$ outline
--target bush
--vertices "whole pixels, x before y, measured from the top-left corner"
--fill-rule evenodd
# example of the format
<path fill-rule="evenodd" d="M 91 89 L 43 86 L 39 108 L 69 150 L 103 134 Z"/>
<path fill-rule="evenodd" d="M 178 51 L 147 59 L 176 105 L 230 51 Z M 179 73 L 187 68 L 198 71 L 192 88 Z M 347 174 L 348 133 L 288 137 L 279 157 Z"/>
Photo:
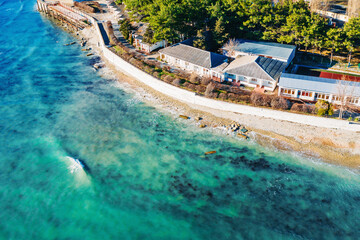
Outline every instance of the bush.
<path fill-rule="evenodd" d="M 329 115 L 329 116 L 333 115 L 333 108 L 332 104 L 324 100 L 318 100 L 316 104 L 315 103 L 316 111 L 317 115 L 321 116 L 325 115 Z"/>
<path fill-rule="evenodd" d="M 251 95 L 250 99 L 252 104 L 256 106 L 270 106 L 271 104 L 271 98 L 269 96 L 259 93 L 253 92 Z"/>
<path fill-rule="evenodd" d="M 199 85 L 193 84 L 190 83 L 187 87 L 189 90 L 190 88 L 190 90 L 195 92 L 196 91 L 196 87 Z"/>
<path fill-rule="evenodd" d="M 274 97 L 271 101 L 271 107 L 275 109 L 288 110 L 290 107 L 290 102 L 286 99 L 282 97 Z"/>
<path fill-rule="evenodd" d="M 240 102 L 251 103 L 251 100 L 250 95 L 237 94 L 237 101 Z"/>
<path fill-rule="evenodd" d="M 207 85 L 205 92 L 205 96 L 210 97 L 211 97 L 212 93 L 214 93 L 215 88 L 216 84 L 213 82 L 211 82 L 211 83 Z"/>
<path fill-rule="evenodd" d="M 152 73 L 152 69 L 148 66 L 144 66 L 144 69 L 143 70 L 148 73 Z"/>
<path fill-rule="evenodd" d="M 181 79 L 177 78 L 174 80 L 173 80 L 172 84 L 176 86 L 181 86 Z"/>
<path fill-rule="evenodd" d="M 304 104 L 294 103 L 291 108 L 290 110 L 292 111 L 301 112 L 302 112 L 302 105 Z"/>
<path fill-rule="evenodd" d="M 229 92 L 235 93 L 238 94 L 243 92 L 239 87 L 233 86 L 231 88 L 230 86 Z"/>
<path fill-rule="evenodd" d="M 217 98 L 219 93 L 217 92 L 213 92 L 209 94 L 208 97 L 211 98 Z"/>
<path fill-rule="evenodd" d="M 304 113 L 308 113 L 312 114 L 316 113 L 316 109 L 314 105 L 312 105 L 304 104 L 302 108 L 302 110 Z"/>
<path fill-rule="evenodd" d="M 159 78 L 159 73 L 155 71 L 154 73 L 153 71 L 153 75 L 155 78 Z"/>
<path fill-rule="evenodd" d="M 228 91 L 226 92 L 230 91 L 231 87 L 231 86 L 223 84 L 217 84 L 217 87 L 219 90 Z"/>
<path fill-rule="evenodd" d="M 165 78 L 164 76 L 163 80 L 168 83 L 172 83 L 174 80 L 174 78 L 169 75 L 165 75 Z"/>
<path fill-rule="evenodd" d="M 196 91 L 200 93 L 204 93 L 206 90 L 206 86 L 201 85 L 197 85 L 196 87 Z"/>
<path fill-rule="evenodd" d="M 206 86 L 207 85 L 212 81 L 210 77 L 205 77 L 201 78 L 200 82 L 201 84 Z"/>
<path fill-rule="evenodd" d="M 226 100 L 228 98 L 227 93 L 220 93 L 218 96 L 218 98 L 223 99 L 221 100 Z"/>
<path fill-rule="evenodd" d="M 199 84 L 200 82 L 200 78 L 197 74 L 193 73 L 190 75 L 189 81 L 194 84 Z"/>
<path fill-rule="evenodd" d="M 237 101 L 237 95 L 233 93 L 228 93 L 228 99 L 232 101 Z"/>
<path fill-rule="evenodd" d="M 316 109 L 314 105 L 303 104 L 295 103 L 294 103 L 291 108 L 290 110 L 293 111 L 307 113 L 314 114 L 316 111 Z"/>

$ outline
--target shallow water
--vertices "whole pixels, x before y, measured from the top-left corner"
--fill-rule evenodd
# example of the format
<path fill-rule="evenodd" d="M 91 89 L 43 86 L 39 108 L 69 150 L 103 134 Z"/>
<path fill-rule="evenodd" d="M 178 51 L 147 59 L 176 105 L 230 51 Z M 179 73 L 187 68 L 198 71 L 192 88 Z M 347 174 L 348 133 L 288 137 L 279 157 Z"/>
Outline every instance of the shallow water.
<path fill-rule="evenodd" d="M 360 179 L 359 174 L 344 168 L 327 165 L 294 155 L 282 153 L 191 126 L 142 102 L 125 88 L 111 80 L 103 78 L 94 72 L 79 45 L 62 46 L 75 40 L 34 10 L 35 1 L 1 1 L 0 24 L 6 28 L 0 35 L 0 131 L 0 238 L 5 239 L 358 239 L 360 235 Z M 78 171 L 72 174 L 69 168 L 73 164 L 66 156 L 82 159 L 89 169 L 89 173 Z M 217 150 L 217 154 L 205 156 L 203 152 Z"/>

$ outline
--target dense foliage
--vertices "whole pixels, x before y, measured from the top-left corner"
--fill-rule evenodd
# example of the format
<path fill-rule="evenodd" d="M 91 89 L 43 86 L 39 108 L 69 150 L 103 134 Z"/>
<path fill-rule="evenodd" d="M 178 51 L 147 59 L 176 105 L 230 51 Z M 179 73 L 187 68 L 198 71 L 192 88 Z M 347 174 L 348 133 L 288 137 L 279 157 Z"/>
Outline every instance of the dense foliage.
<path fill-rule="evenodd" d="M 284 0 L 274 5 L 270 0 L 123 0 L 132 17 L 150 23 L 152 28 L 154 41 L 165 39 L 172 43 L 191 37 L 198 36 L 196 43 L 199 47 L 214 50 L 223 44 L 230 38 L 241 38 L 270 41 L 290 44 L 294 44 L 305 49 L 311 48 L 322 49 L 327 49 L 332 53 L 342 50 L 353 52 L 355 47 L 360 45 L 360 18 L 352 18 L 343 29 L 328 26 L 327 20 L 311 12 L 307 2 L 301 1 Z M 204 41 L 206 37 L 209 41 Z"/>

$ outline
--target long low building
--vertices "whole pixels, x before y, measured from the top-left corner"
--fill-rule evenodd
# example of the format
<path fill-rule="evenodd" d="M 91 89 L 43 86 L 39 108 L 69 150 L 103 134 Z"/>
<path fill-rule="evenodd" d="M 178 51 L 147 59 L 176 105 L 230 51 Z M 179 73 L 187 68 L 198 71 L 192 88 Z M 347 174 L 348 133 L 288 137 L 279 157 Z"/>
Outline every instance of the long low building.
<path fill-rule="evenodd" d="M 301 99 L 307 101 L 314 102 L 319 99 L 328 101 L 332 103 L 339 104 L 343 96 L 345 96 L 346 101 L 354 105 L 360 106 L 360 82 L 340 80 L 325 78 L 293 74 L 283 73 L 280 78 L 279 83 L 279 90 L 278 94 L 281 96 L 296 99 Z"/>
<path fill-rule="evenodd" d="M 273 91 L 277 84 L 279 77 L 286 67 L 286 62 L 280 61 L 259 56 L 239 56 L 234 59 L 229 58 L 223 55 L 199 49 L 189 45 L 180 43 L 166 48 L 159 51 L 161 60 L 166 62 L 171 65 L 190 72 L 193 72 L 201 76 L 206 76 L 211 77 L 212 80 L 220 82 L 226 81 L 238 86 L 243 85 L 253 87 L 263 88 L 264 90 Z"/>
<path fill-rule="evenodd" d="M 201 76 L 215 76 L 221 79 L 220 73 L 223 68 L 221 67 L 222 65 L 226 66 L 228 61 L 228 57 L 193 47 L 185 44 L 179 43 L 160 50 L 160 59 L 168 63 L 169 64 L 182 69 L 190 72 L 194 72 Z"/>
<path fill-rule="evenodd" d="M 232 82 L 235 85 L 243 85 L 251 87 L 255 87 L 264 88 L 265 90 L 272 91 L 276 88 L 277 83 L 281 74 L 286 68 L 286 63 L 281 61 L 276 60 L 258 56 L 239 56 L 223 69 L 224 80 Z"/>
<path fill-rule="evenodd" d="M 296 46 L 292 45 L 282 44 L 278 43 L 255 41 L 242 39 L 238 39 L 233 42 L 233 46 L 229 47 L 227 43 L 222 49 L 224 55 L 231 57 L 244 56 L 259 56 L 277 60 L 282 61 L 287 63 L 288 66 L 295 56 L 296 50 Z"/>

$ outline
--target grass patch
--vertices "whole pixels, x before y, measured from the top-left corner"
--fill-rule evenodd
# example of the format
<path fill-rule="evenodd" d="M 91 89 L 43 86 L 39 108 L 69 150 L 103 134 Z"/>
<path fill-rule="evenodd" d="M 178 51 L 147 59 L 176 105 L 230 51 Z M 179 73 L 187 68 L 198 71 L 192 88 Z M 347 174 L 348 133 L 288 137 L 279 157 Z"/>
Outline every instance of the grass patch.
<path fill-rule="evenodd" d="M 118 53 L 123 54 L 126 52 L 118 46 L 114 45 L 116 46 L 113 46 L 114 50 Z"/>

